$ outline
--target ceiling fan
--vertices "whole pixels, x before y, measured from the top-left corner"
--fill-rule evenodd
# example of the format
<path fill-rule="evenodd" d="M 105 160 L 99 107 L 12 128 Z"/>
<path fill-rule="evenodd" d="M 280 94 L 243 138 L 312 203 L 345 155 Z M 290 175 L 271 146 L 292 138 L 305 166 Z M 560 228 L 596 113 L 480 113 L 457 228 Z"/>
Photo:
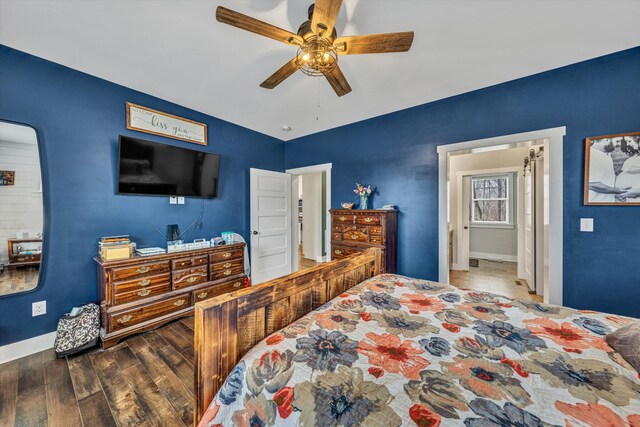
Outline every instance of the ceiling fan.
<path fill-rule="evenodd" d="M 410 49 L 414 36 L 413 32 L 402 32 L 338 37 L 334 25 L 343 0 L 317 0 L 309 8 L 308 15 L 309 19 L 301 24 L 296 34 L 232 10 L 219 6 L 216 11 L 216 19 L 220 22 L 288 44 L 298 48 L 296 56 L 264 81 L 260 86 L 271 90 L 298 70 L 310 76 L 320 76 L 324 75 L 338 96 L 343 96 L 352 90 L 338 64 L 338 56 L 343 55 L 400 52 L 405 52 Z"/>

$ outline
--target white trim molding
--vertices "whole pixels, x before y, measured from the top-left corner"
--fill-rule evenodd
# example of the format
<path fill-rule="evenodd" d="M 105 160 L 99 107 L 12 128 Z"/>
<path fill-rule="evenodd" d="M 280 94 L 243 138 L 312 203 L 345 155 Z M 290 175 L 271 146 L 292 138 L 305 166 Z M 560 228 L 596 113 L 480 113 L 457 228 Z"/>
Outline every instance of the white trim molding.
<path fill-rule="evenodd" d="M 13 343 L 0 347 L 0 364 L 1 364 L 49 349 L 53 347 L 56 335 L 56 331 L 25 340 Z"/>
<path fill-rule="evenodd" d="M 517 256 L 511 255 L 501 254 L 497 254 L 478 252 L 470 252 L 468 257 L 473 258 L 482 259 L 492 261 L 517 262 Z"/>
<path fill-rule="evenodd" d="M 492 151 L 519 146 L 532 141 L 544 142 L 548 161 L 550 189 L 549 194 L 549 279 L 544 294 L 545 302 L 562 305 L 563 301 L 563 155 L 563 146 L 566 126 L 476 140 L 437 146 L 439 173 L 439 282 L 449 283 L 448 236 L 448 212 L 447 185 L 449 176 L 448 165 L 449 155 L 454 153 L 467 152 L 479 152 Z"/>
<path fill-rule="evenodd" d="M 294 176 L 322 172 L 326 172 L 326 194 L 325 231 L 325 243 L 326 255 L 322 261 L 316 260 L 318 262 L 331 261 L 331 220 L 329 211 L 331 208 L 331 175 L 332 163 L 321 164 L 289 169 L 286 169 L 285 172 Z M 292 198 L 292 218 L 293 226 L 292 241 L 295 242 L 295 249 L 292 253 L 292 266 L 296 272 L 298 269 L 298 257 L 297 242 L 299 238 L 298 233 L 298 201 L 296 196 L 294 206 Z M 292 184 L 295 180 L 297 186 L 297 179 L 292 179 Z"/>

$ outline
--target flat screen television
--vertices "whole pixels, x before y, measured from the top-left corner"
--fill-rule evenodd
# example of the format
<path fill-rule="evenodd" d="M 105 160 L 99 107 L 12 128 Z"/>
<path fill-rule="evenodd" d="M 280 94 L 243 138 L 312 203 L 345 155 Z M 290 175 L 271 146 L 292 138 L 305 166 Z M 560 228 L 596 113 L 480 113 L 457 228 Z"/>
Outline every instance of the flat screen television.
<path fill-rule="evenodd" d="M 150 195 L 200 197 L 205 198 L 213 198 L 217 196 L 219 169 L 219 155 L 120 135 L 119 140 L 118 173 L 117 194 L 127 194 Z"/>

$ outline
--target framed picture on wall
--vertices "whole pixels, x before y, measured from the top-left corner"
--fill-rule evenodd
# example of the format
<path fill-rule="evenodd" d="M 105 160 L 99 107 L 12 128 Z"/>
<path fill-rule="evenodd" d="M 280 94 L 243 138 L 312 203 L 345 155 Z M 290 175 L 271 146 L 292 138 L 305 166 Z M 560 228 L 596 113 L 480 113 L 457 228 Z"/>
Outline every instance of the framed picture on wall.
<path fill-rule="evenodd" d="M 14 185 L 15 171 L 0 171 L 0 186 L 9 186 Z"/>
<path fill-rule="evenodd" d="M 603 205 L 640 206 L 640 132 L 623 133 L 587 138 L 585 142 L 585 164 L 584 205 Z"/>

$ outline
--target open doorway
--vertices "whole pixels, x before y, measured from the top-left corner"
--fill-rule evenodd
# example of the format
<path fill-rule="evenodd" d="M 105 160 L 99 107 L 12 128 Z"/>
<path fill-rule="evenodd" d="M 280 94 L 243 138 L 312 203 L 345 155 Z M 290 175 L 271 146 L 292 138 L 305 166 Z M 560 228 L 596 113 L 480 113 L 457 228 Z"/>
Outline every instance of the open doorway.
<path fill-rule="evenodd" d="M 544 231 L 543 216 L 535 215 L 539 211 L 544 211 L 544 187 L 532 185 L 543 173 L 543 145 L 531 140 L 514 147 L 485 152 L 451 153 L 448 166 L 450 187 L 449 208 L 450 215 L 449 224 L 452 252 L 450 285 L 499 293 L 514 298 L 542 301 L 544 290 L 542 275 L 537 282 L 535 266 L 544 260 L 544 239 L 536 245 L 536 232 L 540 234 Z"/>
<path fill-rule="evenodd" d="M 563 199 L 562 162 L 564 127 L 439 146 L 439 225 L 440 281 L 464 287 L 504 294 L 513 297 L 562 304 L 562 230 L 563 226 L 562 207 Z"/>
<path fill-rule="evenodd" d="M 294 249 L 292 263 L 292 272 L 301 271 L 315 266 L 329 260 L 330 248 L 329 249 L 330 235 L 329 231 L 330 223 L 329 210 L 331 205 L 330 190 L 331 164 L 325 164 L 288 170 L 287 171 L 292 177 L 292 245 Z"/>

